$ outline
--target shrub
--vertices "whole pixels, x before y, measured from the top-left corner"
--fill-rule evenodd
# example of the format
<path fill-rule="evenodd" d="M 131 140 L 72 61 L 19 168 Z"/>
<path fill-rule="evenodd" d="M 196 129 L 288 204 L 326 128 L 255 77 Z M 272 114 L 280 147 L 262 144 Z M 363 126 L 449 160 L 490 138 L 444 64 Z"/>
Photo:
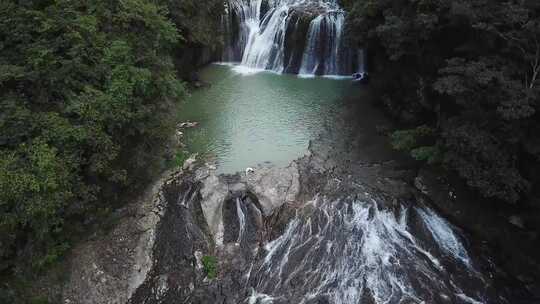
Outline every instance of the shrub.
<path fill-rule="evenodd" d="M 202 257 L 203 270 L 209 279 L 213 279 L 217 277 L 217 270 L 218 262 L 216 257 L 207 255 Z"/>

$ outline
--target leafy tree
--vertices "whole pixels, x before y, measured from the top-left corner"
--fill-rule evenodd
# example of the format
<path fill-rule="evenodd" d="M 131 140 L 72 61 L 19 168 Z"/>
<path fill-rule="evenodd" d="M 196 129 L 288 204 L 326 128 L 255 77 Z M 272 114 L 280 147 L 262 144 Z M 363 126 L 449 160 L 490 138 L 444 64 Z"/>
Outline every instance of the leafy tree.
<path fill-rule="evenodd" d="M 34 1 L 5 0 L 0 3 L 0 275 L 24 271 L 30 266 L 44 267 L 69 248 L 69 236 L 66 231 L 96 217 L 99 210 L 111 208 L 122 196 L 147 180 L 160 162 L 164 144 L 168 141 L 174 129 L 173 107 L 184 97 L 184 87 L 178 76 L 182 67 L 174 64 L 179 50 L 195 43 L 202 45 L 218 44 L 215 33 L 207 29 L 219 22 L 220 9 L 213 11 L 221 1 L 151 1 L 147 0 L 97 1 L 44 0 Z"/>
<path fill-rule="evenodd" d="M 517 202 L 529 193 L 532 181 L 537 179 L 527 162 L 539 160 L 540 143 L 532 133 L 539 129 L 538 114 L 540 58 L 540 6 L 528 1 L 462 0 L 440 1 L 436 0 L 412 1 L 365 0 L 347 3 L 351 9 L 348 22 L 348 34 L 350 42 L 368 49 L 374 89 L 381 95 L 381 103 L 395 116 L 410 125 L 410 129 L 394 133 L 393 141 L 396 148 L 410 151 L 415 158 L 431 162 L 438 162 L 457 172 L 473 187 L 485 196 L 513 203 Z M 433 131 L 431 136 L 417 136 L 426 125 Z"/>

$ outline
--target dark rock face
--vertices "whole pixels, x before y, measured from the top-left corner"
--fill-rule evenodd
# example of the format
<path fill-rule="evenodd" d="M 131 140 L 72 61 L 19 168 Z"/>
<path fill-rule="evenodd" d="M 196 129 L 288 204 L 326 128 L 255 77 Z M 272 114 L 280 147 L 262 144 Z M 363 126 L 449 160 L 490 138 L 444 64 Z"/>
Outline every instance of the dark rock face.
<path fill-rule="evenodd" d="M 223 27 L 226 31 L 225 36 L 225 43 L 222 58 L 222 60 L 226 61 L 237 62 L 241 61 L 243 54 L 243 42 L 241 40 L 247 37 L 241 37 L 241 31 L 240 16 L 237 15 L 238 12 L 234 9 L 229 1 L 227 4 L 227 14 L 223 16 Z M 267 4 L 267 1 L 262 2 Z"/>
<path fill-rule="evenodd" d="M 179 49 L 174 60 L 175 65 L 180 68 L 176 69 L 178 70 L 181 78 L 192 82 L 192 73 L 199 68 L 214 61 L 217 57 L 217 50 L 207 46 L 199 45 L 192 45 L 182 49 Z"/>
<path fill-rule="evenodd" d="M 300 10 L 295 9 L 291 14 L 290 20 L 286 31 L 285 46 L 285 60 L 286 66 L 284 72 L 292 74 L 298 74 L 302 63 L 303 56 L 307 41 L 308 32 L 310 24 L 314 17 L 313 15 Z"/>
<path fill-rule="evenodd" d="M 262 211 L 259 206 L 256 196 L 250 193 L 241 192 L 227 199 L 224 204 L 223 209 L 223 225 L 228 228 L 224 230 L 224 243 L 236 243 L 242 246 L 249 246 L 252 244 L 256 244 L 263 240 L 262 234 L 263 228 L 263 222 Z"/>
<path fill-rule="evenodd" d="M 262 0 L 261 4 L 261 8 L 260 13 L 261 11 L 261 16 L 265 16 L 271 8 L 271 6 L 269 2 L 271 0 Z"/>
<path fill-rule="evenodd" d="M 167 204 L 166 210 L 157 230 L 157 236 L 153 252 L 154 266 L 146 280 L 137 290 L 130 299 L 130 303 L 171 303 L 175 301 L 187 299 L 192 296 L 194 288 L 200 288 L 204 276 L 198 264 L 196 253 L 207 254 L 212 251 L 212 244 L 200 205 L 200 184 L 187 181 L 176 181 L 164 187 L 163 191 Z"/>
<path fill-rule="evenodd" d="M 139 287 L 130 299 L 130 303 L 240 303 L 247 297 L 246 280 L 245 275 L 256 256 L 260 246 L 272 233 L 275 217 L 271 215 L 273 210 L 281 210 L 280 205 L 285 203 L 295 196 L 294 173 L 283 175 L 282 170 L 268 169 L 261 168 L 251 176 L 215 176 L 209 169 L 204 168 L 166 184 L 162 190 L 167 207 L 156 231 L 156 238 L 153 252 L 154 264 L 145 281 Z M 204 256 L 214 256 L 219 261 L 217 267 L 218 279 L 208 278 L 202 262 Z M 281 184 L 290 190 L 280 193 Z M 272 185 L 263 189 L 258 185 Z M 287 222 L 284 215 L 279 218 Z M 265 194 L 266 189 L 271 191 Z M 286 214 L 278 211 L 280 215 Z M 291 172 L 295 170 L 292 166 Z"/>

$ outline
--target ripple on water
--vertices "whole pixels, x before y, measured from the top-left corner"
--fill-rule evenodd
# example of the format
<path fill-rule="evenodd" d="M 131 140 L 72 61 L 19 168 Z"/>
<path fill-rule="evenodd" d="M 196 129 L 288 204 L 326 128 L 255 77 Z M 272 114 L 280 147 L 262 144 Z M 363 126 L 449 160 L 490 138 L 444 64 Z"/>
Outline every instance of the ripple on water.
<path fill-rule="evenodd" d="M 337 112 L 345 96 L 356 93 L 360 88 L 352 85 L 350 81 L 345 80 L 322 78 L 303 79 L 293 75 L 278 75 L 266 72 L 260 73 L 237 73 L 246 68 L 239 66 L 212 65 L 201 71 L 201 78 L 212 85 L 195 91 L 182 107 L 178 117 L 182 121 L 200 121 L 199 127 L 186 131 L 185 139 L 190 152 L 197 152 L 204 155 L 212 155 L 216 158 L 219 173 L 231 173 L 266 162 L 280 166 L 284 166 L 305 154 L 310 140 L 315 139 L 324 127 L 330 127 L 337 118 Z"/>

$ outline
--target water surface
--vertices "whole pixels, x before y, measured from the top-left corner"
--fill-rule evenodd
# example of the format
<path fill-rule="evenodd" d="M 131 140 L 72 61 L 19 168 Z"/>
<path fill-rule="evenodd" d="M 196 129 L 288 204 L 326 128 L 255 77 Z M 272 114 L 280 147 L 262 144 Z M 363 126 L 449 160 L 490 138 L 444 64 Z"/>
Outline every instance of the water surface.
<path fill-rule="evenodd" d="M 210 86 L 193 92 L 191 96 L 181 108 L 180 121 L 196 121 L 200 123 L 199 127 L 186 131 L 186 143 L 189 151 L 216 158 L 219 173 L 231 173 L 260 164 L 268 163 L 284 167 L 293 160 L 305 154 L 310 140 L 315 138 L 325 125 L 331 127 L 337 116 L 337 111 L 342 103 L 344 96 L 360 89 L 346 79 L 314 78 L 303 78 L 293 75 L 282 75 L 270 72 L 248 73 L 241 73 L 233 67 L 224 65 L 211 65 L 200 72 L 201 79 L 211 84 Z"/>

